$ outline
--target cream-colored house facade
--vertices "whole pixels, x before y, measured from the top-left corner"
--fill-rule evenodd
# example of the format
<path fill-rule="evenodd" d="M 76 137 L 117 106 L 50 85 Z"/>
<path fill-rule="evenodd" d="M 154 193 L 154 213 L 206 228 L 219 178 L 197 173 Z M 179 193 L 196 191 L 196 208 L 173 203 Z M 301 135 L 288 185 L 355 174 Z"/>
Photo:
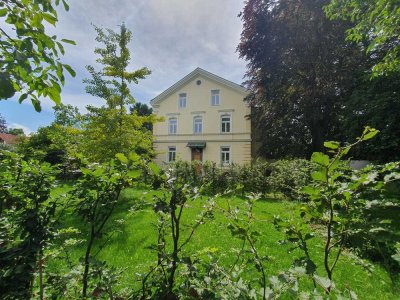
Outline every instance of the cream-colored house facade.
<path fill-rule="evenodd" d="M 189 161 L 193 160 L 206 161 L 213 161 L 222 166 L 234 163 L 243 164 L 251 161 L 251 122 L 246 116 L 250 114 L 250 107 L 243 101 L 248 92 L 244 87 L 199 68 L 198 68 L 156 97 L 150 102 L 156 115 L 164 120 L 154 124 L 153 132 L 154 136 L 154 149 L 156 153 L 155 160 L 160 166 L 178 159 Z"/>

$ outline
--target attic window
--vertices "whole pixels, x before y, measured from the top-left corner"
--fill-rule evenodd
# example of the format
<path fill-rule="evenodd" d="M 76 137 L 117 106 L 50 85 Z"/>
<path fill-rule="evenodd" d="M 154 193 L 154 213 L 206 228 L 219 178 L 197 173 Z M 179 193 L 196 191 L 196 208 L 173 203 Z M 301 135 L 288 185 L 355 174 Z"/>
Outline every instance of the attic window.
<path fill-rule="evenodd" d="M 201 85 L 202 81 L 201 83 L 201 80 L 197 80 L 196 84 L 199 85 Z"/>

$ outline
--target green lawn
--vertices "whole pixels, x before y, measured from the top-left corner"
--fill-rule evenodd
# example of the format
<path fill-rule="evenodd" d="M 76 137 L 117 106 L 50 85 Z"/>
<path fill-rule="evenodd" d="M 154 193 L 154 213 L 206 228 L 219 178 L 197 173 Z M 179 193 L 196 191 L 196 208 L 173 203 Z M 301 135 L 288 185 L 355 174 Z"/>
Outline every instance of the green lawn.
<path fill-rule="evenodd" d="M 108 226 L 108 230 L 114 233 L 108 245 L 99 254 L 98 258 L 106 261 L 110 265 L 123 268 L 122 287 L 139 287 L 138 278 L 136 274 L 146 272 L 156 259 L 156 254 L 150 248 L 156 241 L 156 218 L 151 205 L 131 214 L 130 209 L 142 200 L 152 201 L 152 197 L 160 192 L 138 188 L 125 190 L 123 194 L 123 204 L 118 208 Z M 302 254 L 297 250 L 287 253 L 291 245 L 281 245 L 277 242 L 284 238 L 283 234 L 275 229 L 271 221 L 274 215 L 297 217 L 296 208 L 299 204 L 282 200 L 262 199 L 256 203 L 255 210 L 256 221 L 254 227 L 262 233 L 257 245 L 261 254 L 269 256 L 269 261 L 264 262 L 268 277 L 272 276 L 289 269 L 293 261 Z M 334 280 L 339 288 L 349 286 L 356 292 L 360 299 L 400 299 L 398 295 L 399 291 L 395 289 L 389 275 L 382 267 L 375 265 L 371 274 L 363 266 L 359 265 L 349 253 L 344 252 L 335 271 Z M 223 216 L 217 212 L 214 220 L 208 221 L 197 230 L 191 242 L 186 249 L 187 253 L 191 253 L 207 247 L 217 248 L 223 264 L 230 265 L 236 259 L 231 249 L 240 247 L 240 240 L 232 237 L 227 227 L 227 223 Z M 323 244 L 322 239 L 317 237 L 310 241 L 310 254 L 319 267 L 317 271 L 321 276 L 325 276 L 322 262 Z M 192 224 L 200 211 L 206 199 L 198 199 L 191 202 L 189 207 L 184 211 L 183 224 Z M 63 221 L 64 225 L 76 227 L 86 234 L 79 218 L 74 218 L 65 213 Z M 84 255 L 84 244 L 71 250 L 71 257 L 75 262 Z M 243 274 L 248 278 L 259 276 L 254 268 L 250 267 Z M 50 268 L 66 268 L 65 262 L 59 261 L 54 261 L 50 264 Z M 232 203 L 239 207 L 243 207 L 243 198 L 231 198 Z M 115 220 L 124 220 L 123 225 L 117 225 Z M 220 199 L 216 201 L 223 203 L 224 199 Z M 62 189 L 56 192 L 61 193 Z"/>

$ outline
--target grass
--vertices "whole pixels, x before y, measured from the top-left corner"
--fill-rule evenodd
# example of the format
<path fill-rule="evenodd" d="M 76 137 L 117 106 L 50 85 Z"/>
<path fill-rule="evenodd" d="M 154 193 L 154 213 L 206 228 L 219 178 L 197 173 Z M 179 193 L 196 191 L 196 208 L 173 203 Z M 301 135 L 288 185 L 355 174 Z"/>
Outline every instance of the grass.
<path fill-rule="evenodd" d="M 139 288 L 138 273 L 146 273 L 156 260 L 156 254 L 150 247 L 156 243 L 156 217 L 150 205 L 134 213 L 129 212 L 131 208 L 143 200 L 151 203 L 154 195 L 160 195 L 160 191 L 154 191 L 143 188 L 131 189 L 124 190 L 122 195 L 123 201 L 116 211 L 108 225 L 107 231 L 113 233 L 109 242 L 100 252 L 97 258 L 106 261 L 110 265 L 124 269 L 121 281 L 121 287 Z M 271 221 L 274 215 L 279 215 L 283 217 L 297 217 L 297 210 L 299 204 L 282 200 L 276 201 L 272 199 L 260 199 L 255 206 L 255 219 L 254 228 L 262 234 L 256 245 L 261 254 L 268 256 L 269 260 L 264 264 L 268 277 L 279 274 L 280 271 L 288 270 L 296 258 L 300 257 L 301 253 L 298 249 L 289 253 L 290 245 L 281 245 L 277 243 L 284 238 L 283 234 L 275 229 Z M 335 270 L 334 281 L 339 288 L 349 287 L 356 292 L 360 299 L 400 299 L 388 273 L 380 265 L 374 265 L 373 272 L 369 272 L 348 252 L 344 252 Z M 192 253 L 207 247 L 217 248 L 223 264 L 229 266 L 234 262 L 235 256 L 232 249 L 240 247 L 241 243 L 239 239 L 233 237 L 227 227 L 227 222 L 223 215 L 217 212 L 213 220 L 208 221 L 197 230 L 191 242 L 187 245 L 186 253 Z M 322 261 L 323 241 L 320 236 L 310 240 L 310 252 L 311 256 L 318 266 L 317 273 L 325 277 Z M 184 210 L 183 219 L 183 224 L 189 225 L 193 223 L 197 215 L 201 210 L 205 200 L 200 198 L 189 203 L 189 207 Z M 80 219 L 65 212 L 63 220 L 63 226 L 72 226 L 81 230 L 82 234 L 87 235 Z M 85 245 L 81 244 L 71 250 L 71 258 L 76 263 L 84 254 Z M 248 278 L 254 278 L 260 276 L 253 267 L 249 266 L 243 275 Z M 66 269 L 66 265 L 63 260 L 50 262 L 50 268 Z M 236 197 L 230 199 L 235 206 L 243 208 L 243 199 Z M 54 192 L 60 194 L 68 187 Z M 222 204 L 225 200 L 219 198 L 218 202 Z M 95 246 L 100 247 L 102 241 Z M 183 233 L 188 235 L 188 229 Z M 121 224 L 118 220 L 125 220 Z"/>

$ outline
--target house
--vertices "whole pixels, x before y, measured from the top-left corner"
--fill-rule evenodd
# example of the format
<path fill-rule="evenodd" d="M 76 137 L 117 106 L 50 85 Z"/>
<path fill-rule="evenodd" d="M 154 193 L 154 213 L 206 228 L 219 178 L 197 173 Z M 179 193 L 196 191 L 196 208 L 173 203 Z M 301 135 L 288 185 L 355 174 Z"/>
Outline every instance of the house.
<path fill-rule="evenodd" d="M 199 67 L 156 97 L 150 102 L 156 115 L 164 120 L 157 123 L 153 127 L 154 141 L 154 149 L 156 153 L 155 161 L 160 165 L 179 159 L 189 161 L 193 160 L 204 161 L 213 161 L 222 166 L 232 163 L 244 164 L 251 161 L 251 122 L 246 116 L 250 114 L 250 108 L 243 100 L 249 92 L 240 85 L 227 80 L 200 68 Z"/>
<path fill-rule="evenodd" d="M 19 136 L 17 135 L 10 134 L 6 133 L 0 133 L 0 145 L 13 145 L 17 143 L 18 141 Z"/>

